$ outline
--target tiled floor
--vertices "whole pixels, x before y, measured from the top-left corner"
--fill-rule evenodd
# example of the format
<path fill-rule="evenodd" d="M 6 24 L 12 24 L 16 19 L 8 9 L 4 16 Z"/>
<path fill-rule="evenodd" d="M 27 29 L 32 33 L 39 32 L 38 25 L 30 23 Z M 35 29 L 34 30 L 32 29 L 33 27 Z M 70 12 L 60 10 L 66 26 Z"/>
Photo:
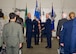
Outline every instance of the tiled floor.
<path fill-rule="evenodd" d="M 58 42 L 58 41 L 55 37 L 52 41 L 52 48 L 51 49 L 47 49 L 45 48 L 46 44 L 46 39 L 44 38 L 42 43 L 41 43 L 38 45 L 34 45 L 34 41 L 32 39 L 32 43 L 33 49 L 27 49 L 26 47 L 26 43 L 24 43 L 24 46 L 22 50 L 23 52 L 23 54 L 57 54 Z"/>

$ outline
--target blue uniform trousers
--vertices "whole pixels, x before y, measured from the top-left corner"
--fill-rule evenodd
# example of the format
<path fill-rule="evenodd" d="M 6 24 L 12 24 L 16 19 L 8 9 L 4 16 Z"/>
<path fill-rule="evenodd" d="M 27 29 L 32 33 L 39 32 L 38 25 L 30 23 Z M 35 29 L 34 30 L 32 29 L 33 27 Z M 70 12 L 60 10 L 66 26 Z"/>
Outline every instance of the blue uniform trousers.
<path fill-rule="evenodd" d="M 34 33 L 34 39 L 35 45 L 38 44 L 39 44 L 39 33 Z"/>
<path fill-rule="evenodd" d="M 31 46 L 31 45 L 32 33 L 27 33 L 27 48 L 30 48 Z"/>
<path fill-rule="evenodd" d="M 47 45 L 50 49 L 52 45 L 51 44 L 51 35 L 47 33 L 46 35 L 47 39 Z"/>

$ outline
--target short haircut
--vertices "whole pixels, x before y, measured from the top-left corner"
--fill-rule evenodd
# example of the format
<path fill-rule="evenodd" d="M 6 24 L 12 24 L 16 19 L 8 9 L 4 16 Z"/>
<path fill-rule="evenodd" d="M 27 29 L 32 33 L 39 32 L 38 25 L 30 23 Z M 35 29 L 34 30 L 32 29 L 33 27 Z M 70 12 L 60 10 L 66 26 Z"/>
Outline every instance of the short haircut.
<path fill-rule="evenodd" d="M 71 12 L 70 11 L 69 16 L 71 18 L 72 13 L 75 17 L 75 12 Z"/>
<path fill-rule="evenodd" d="M 16 14 L 12 12 L 12 13 L 9 14 L 10 19 L 14 19 L 16 16 Z"/>
<path fill-rule="evenodd" d="M 2 12 L 2 9 L 0 9 L 0 12 Z"/>

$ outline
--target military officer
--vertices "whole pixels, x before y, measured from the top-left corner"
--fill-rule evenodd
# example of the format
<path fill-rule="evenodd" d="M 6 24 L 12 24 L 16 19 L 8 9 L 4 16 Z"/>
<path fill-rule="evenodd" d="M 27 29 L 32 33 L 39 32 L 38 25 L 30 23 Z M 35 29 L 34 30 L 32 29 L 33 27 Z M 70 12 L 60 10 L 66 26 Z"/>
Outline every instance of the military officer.
<path fill-rule="evenodd" d="M 20 13 L 17 9 L 17 11 L 15 11 L 16 15 L 16 22 L 22 26 L 23 34 L 24 32 L 24 27 L 23 18 L 20 17 Z"/>
<path fill-rule="evenodd" d="M 7 22 L 8 24 L 8 18 L 7 20 L 5 19 L 4 18 L 4 14 L 0 8 L 0 54 L 2 54 L 2 51 L 5 50 L 5 46 L 4 46 L 2 37 L 3 29 L 4 26 Z"/>
<path fill-rule="evenodd" d="M 38 24 L 41 22 L 35 18 L 33 21 L 33 30 L 35 42 L 35 45 L 39 45 L 39 28 Z"/>
<path fill-rule="evenodd" d="M 31 18 L 31 14 L 29 12 L 27 15 L 27 18 L 25 22 L 26 24 L 26 34 L 27 44 L 27 48 L 33 48 L 31 45 L 32 33 L 33 28 L 33 24 Z"/>
<path fill-rule="evenodd" d="M 56 34 L 57 35 L 57 39 L 59 39 L 60 35 L 61 28 L 65 21 L 66 23 L 67 21 L 67 14 L 66 13 L 62 13 L 62 17 L 58 22 Z"/>
<path fill-rule="evenodd" d="M 75 19 L 73 21 L 73 26 L 71 39 L 71 52 L 72 54 L 76 54 L 76 16 Z"/>
<path fill-rule="evenodd" d="M 75 17 L 75 13 L 73 12 L 72 11 L 69 15 L 69 17 L 72 19 L 64 23 L 61 29 L 60 36 L 60 45 L 63 46 L 64 46 L 64 54 L 71 54 L 71 42 L 72 40 L 71 39 L 72 35 L 71 37 L 72 33 L 73 24 L 73 20 Z"/>
<path fill-rule="evenodd" d="M 46 16 L 46 20 L 45 27 L 45 31 L 47 39 L 47 46 L 44 48 L 51 48 L 51 39 L 52 35 L 51 26 L 51 19 L 49 18 L 49 14 L 47 12 Z"/>
<path fill-rule="evenodd" d="M 4 17 L 4 15 L 0 9 L 0 52 L 1 54 L 2 46 L 2 41 L 3 43 L 2 37 L 3 27 L 5 23 L 5 20 L 3 19 Z"/>
<path fill-rule="evenodd" d="M 16 23 L 15 20 L 16 22 L 16 14 L 15 13 L 11 13 L 9 14 L 10 20 L 10 22 L 8 24 L 4 25 L 3 32 L 3 41 L 6 45 L 6 53 L 9 54 L 19 54 L 19 48 L 21 48 L 22 47 L 23 39 L 24 41 L 22 29 L 21 25 Z"/>

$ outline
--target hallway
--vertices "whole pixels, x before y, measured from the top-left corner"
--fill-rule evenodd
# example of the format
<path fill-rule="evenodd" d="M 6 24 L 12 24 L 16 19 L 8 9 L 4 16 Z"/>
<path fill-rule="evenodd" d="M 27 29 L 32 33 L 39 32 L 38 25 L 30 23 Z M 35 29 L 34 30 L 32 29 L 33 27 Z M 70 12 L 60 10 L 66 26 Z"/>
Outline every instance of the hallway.
<path fill-rule="evenodd" d="M 38 45 L 34 45 L 34 40 L 32 38 L 32 44 L 33 48 L 31 49 L 27 49 L 26 47 L 26 43 L 24 43 L 23 50 L 22 48 L 23 54 L 57 54 L 58 42 L 59 41 L 55 38 L 53 38 L 52 43 L 52 48 L 50 49 L 45 48 L 46 44 L 46 40 L 47 39 L 43 38 L 43 42 Z"/>

